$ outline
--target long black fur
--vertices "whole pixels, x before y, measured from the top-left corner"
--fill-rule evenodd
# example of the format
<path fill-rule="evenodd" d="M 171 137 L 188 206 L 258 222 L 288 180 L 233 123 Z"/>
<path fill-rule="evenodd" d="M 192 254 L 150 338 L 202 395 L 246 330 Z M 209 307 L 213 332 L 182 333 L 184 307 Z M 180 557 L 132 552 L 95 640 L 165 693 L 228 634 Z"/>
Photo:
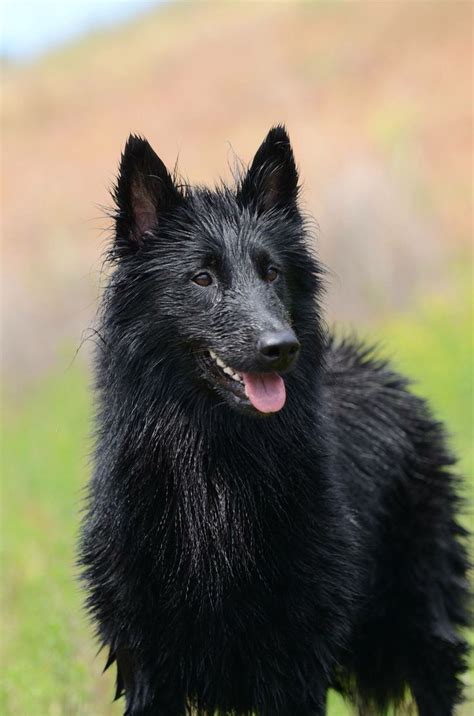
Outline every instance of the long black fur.
<path fill-rule="evenodd" d="M 308 230 L 297 203 L 298 177 L 286 130 L 280 126 L 271 130 L 236 188 L 182 188 L 143 138 L 131 136 L 125 148 L 116 189 L 116 235 L 109 254 L 114 268 L 103 298 L 99 331 L 104 341 L 97 353 L 97 439 L 95 465 L 80 548 L 89 609 L 97 625 L 100 642 L 110 650 L 109 663 L 117 662 L 117 696 L 125 693 L 127 715 L 179 716 L 184 713 L 277 716 L 324 715 L 327 688 L 338 688 L 354 701 L 361 714 L 381 714 L 412 696 L 421 716 L 449 716 L 462 697 L 461 676 L 465 668 L 466 645 L 459 631 L 468 622 L 465 535 L 455 518 L 459 507 L 453 458 L 447 449 L 443 427 L 434 420 L 426 403 L 409 392 L 406 381 L 356 341 L 336 342 L 325 329 L 320 314 L 323 269 L 308 247 Z M 287 402 L 281 411 L 265 417 L 237 408 L 203 379 L 199 360 L 210 348 L 239 371 L 251 370 L 255 343 L 264 316 L 288 320 L 302 345 L 298 362 L 285 376 Z M 190 278 L 209 265 L 219 284 L 210 290 L 199 287 Z M 279 265 L 280 277 L 271 286 L 261 281 L 260 266 L 264 261 Z"/>

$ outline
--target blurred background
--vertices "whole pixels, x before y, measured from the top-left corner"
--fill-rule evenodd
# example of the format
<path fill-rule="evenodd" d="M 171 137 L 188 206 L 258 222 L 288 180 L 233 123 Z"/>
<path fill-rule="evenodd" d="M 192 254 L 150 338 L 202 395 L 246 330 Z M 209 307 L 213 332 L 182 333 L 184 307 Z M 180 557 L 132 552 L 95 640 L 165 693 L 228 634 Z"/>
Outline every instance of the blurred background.
<path fill-rule="evenodd" d="M 237 156 L 247 164 L 271 125 L 283 121 L 289 129 L 303 181 L 302 204 L 316 219 L 314 242 L 328 268 L 327 319 L 381 343 L 380 350 L 413 378 L 415 391 L 430 398 L 439 418 L 447 421 L 453 446 L 458 452 L 468 500 L 473 498 L 472 367 L 472 4 L 468 2 L 152 2 L 105 0 L 13 2 L 2 3 L 1 69 L 2 279 L 2 469 L 3 679 L 0 712 L 24 716 L 107 716 L 121 713 L 121 705 L 111 705 L 113 675 L 99 676 L 106 657 L 97 654 L 92 631 L 81 609 L 81 594 L 75 578 L 74 547 L 89 465 L 91 410 L 89 359 L 93 345 L 94 316 L 104 276 L 102 256 L 111 232 L 104 214 L 123 145 L 130 131 L 145 135 L 171 169 L 175 164 L 191 182 L 213 183 L 219 176 L 229 179 Z M 329 716 L 349 714 L 341 700 L 331 695 Z M 474 679 L 472 670 L 466 682 L 472 696 Z M 466 705 L 459 714 L 473 713 Z"/>

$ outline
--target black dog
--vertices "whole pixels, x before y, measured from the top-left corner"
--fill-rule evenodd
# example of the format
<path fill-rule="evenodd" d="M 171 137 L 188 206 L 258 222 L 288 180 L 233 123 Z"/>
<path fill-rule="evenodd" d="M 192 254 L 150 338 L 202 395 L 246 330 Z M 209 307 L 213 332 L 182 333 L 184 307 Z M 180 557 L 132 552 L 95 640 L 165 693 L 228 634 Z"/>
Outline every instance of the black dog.
<path fill-rule="evenodd" d="M 109 663 L 117 660 L 117 694 L 125 693 L 128 715 L 178 716 L 185 713 L 275 716 L 314 716 L 324 714 L 327 688 L 338 688 L 354 701 L 361 714 L 384 713 L 388 706 L 413 697 L 422 716 L 449 716 L 461 698 L 460 676 L 465 668 L 466 646 L 458 631 L 467 621 L 466 555 L 463 531 L 456 521 L 456 481 L 442 426 L 434 421 L 424 402 L 407 391 L 407 381 L 354 342 L 335 343 L 320 320 L 321 266 L 309 251 L 306 224 L 297 204 L 298 178 L 290 142 L 283 127 L 272 128 L 236 189 L 179 186 L 145 140 L 132 136 L 125 147 L 116 188 L 116 233 L 110 256 L 115 267 L 104 296 L 99 333 L 103 341 L 97 357 L 98 416 L 95 467 L 81 545 L 81 562 L 101 643 L 110 647 Z"/>

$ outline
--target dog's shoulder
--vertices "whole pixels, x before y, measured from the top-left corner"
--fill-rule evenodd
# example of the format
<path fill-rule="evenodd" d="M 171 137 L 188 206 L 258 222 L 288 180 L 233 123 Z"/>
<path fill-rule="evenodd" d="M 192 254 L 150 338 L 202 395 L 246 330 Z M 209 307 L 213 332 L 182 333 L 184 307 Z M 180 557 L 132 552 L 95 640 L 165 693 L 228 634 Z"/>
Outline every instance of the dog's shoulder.
<path fill-rule="evenodd" d="M 382 352 L 379 347 L 366 344 L 354 337 L 338 339 L 331 335 L 327 341 L 324 357 L 323 392 L 327 409 L 336 433 L 343 445 L 352 446 L 351 450 L 359 455 L 385 459 L 389 457 L 399 459 L 414 453 L 420 454 L 427 445 L 437 443 L 440 461 L 447 465 L 452 461 L 445 447 L 444 432 L 441 424 L 434 418 L 428 405 L 424 400 L 412 392 L 410 380 L 395 370 L 387 359 L 380 357 Z"/>
<path fill-rule="evenodd" d="M 413 397 L 409 391 L 409 379 L 394 370 L 389 361 L 382 356 L 382 352 L 377 345 L 366 343 L 354 336 L 338 338 L 333 334 L 328 334 L 323 355 L 323 383 L 324 387 L 341 398 L 351 396 L 359 402 L 369 402 L 383 398 L 392 402 L 400 399 L 405 400 L 407 396 Z"/>

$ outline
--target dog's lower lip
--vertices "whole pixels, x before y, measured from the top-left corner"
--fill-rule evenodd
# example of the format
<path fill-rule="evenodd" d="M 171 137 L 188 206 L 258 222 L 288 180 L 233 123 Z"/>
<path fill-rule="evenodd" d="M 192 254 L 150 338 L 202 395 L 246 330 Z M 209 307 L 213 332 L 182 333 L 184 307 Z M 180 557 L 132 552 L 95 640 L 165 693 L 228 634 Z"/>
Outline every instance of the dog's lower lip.
<path fill-rule="evenodd" d="M 286 398 L 285 386 L 281 377 L 276 372 L 260 373 L 239 372 L 229 366 L 213 351 L 209 349 L 206 354 L 206 359 L 204 363 L 207 378 L 215 387 L 230 393 L 239 404 L 264 414 L 278 412 L 284 405 Z"/>

